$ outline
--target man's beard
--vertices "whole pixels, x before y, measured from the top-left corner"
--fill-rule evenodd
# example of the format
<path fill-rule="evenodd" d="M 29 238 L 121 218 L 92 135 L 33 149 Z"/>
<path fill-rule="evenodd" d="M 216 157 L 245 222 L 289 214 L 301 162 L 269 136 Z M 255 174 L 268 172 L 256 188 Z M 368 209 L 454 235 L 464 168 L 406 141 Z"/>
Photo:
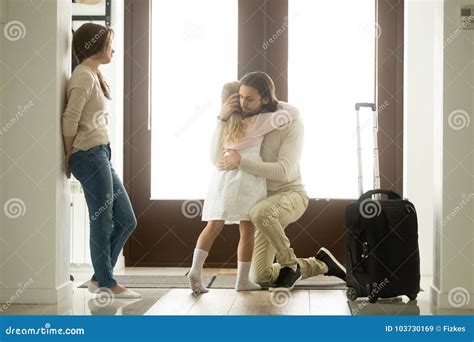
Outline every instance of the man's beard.
<path fill-rule="evenodd" d="M 249 117 L 254 116 L 258 114 L 262 111 L 263 107 L 263 105 L 258 111 L 254 112 L 248 112 L 242 111 L 242 115 L 245 117 Z"/>

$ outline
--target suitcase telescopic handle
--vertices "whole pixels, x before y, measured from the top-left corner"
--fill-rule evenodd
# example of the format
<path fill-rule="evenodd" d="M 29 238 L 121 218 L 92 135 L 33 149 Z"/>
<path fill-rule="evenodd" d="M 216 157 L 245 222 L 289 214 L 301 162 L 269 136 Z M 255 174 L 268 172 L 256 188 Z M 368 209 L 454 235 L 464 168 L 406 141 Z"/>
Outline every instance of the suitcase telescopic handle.
<path fill-rule="evenodd" d="M 363 107 L 371 108 L 373 112 L 374 111 L 376 110 L 376 107 L 374 103 L 356 103 L 355 106 L 356 111 L 359 111 L 360 108 Z"/>
<path fill-rule="evenodd" d="M 400 195 L 399 195 L 393 191 L 384 189 L 374 189 L 376 190 L 371 190 L 366 192 L 360 196 L 359 201 L 361 201 L 365 199 L 370 198 L 374 195 L 377 194 L 384 194 L 388 195 L 388 198 L 391 199 L 401 199 Z"/>
<path fill-rule="evenodd" d="M 379 189 L 380 187 L 379 153 L 378 148 L 378 115 L 377 108 L 375 103 L 368 103 L 362 102 L 360 103 L 355 103 L 356 115 L 356 120 L 357 128 L 356 126 L 357 140 L 357 149 L 358 177 L 358 192 L 360 197 L 364 193 L 363 188 L 363 177 L 362 154 L 361 129 L 360 124 L 360 119 L 359 110 L 363 107 L 367 108 L 371 108 L 373 115 L 373 145 L 374 149 L 373 153 L 374 161 L 374 167 L 373 172 L 374 180 L 373 189 Z"/>

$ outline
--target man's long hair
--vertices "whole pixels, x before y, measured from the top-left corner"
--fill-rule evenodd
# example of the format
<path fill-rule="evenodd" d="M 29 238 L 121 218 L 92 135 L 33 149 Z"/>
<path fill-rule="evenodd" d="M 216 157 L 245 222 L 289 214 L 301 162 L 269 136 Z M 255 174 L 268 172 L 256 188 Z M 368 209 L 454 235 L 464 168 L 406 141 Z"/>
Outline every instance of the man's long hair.
<path fill-rule="evenodd" d="M 278 100 L 276 96 L 276 92 L 274 83 L 270 76 L 264 72 L 258 71 L 248 73 L 241 78 L 240 84 L 243 85 L 255 88 L 258 92 L 262 99 L 268 99 L 268 103 L 261 109 L 266 111 L 273 112 L 277 110 Z"/>
<path fill-rule="evenodd" d="M 224 129 L 223 140 L 223 144 L 227 144 L 236 142 L 244 135 L 246 130 L 249 125 L 250 118 L 244 117 L 240 111 L 235 111 L 237 112 L 232 113 L 225 125 Z M 223 103 L 232 95 L 237 93 L 238 94 L 241 82 L 237 81 L 226 83 L 223 87 L 221 97 Z"/>

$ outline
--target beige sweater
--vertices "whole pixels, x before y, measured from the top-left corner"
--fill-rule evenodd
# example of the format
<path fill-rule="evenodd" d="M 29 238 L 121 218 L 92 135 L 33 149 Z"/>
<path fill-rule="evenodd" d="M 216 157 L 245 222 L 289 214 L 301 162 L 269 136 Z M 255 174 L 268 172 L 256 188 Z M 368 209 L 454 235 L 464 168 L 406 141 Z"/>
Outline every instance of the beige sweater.
<path fill-rule="evenodd" d="M 257 161 L 242 157 L 239 168 L 244 171 L 267 179 L 267 186 L 268 196 L 287 191 L 296 191 L 305 192 L 300 173 L 300 168 L 299 164 L 302 152 L 304 136 L 304 127 L 301 118 L 300 118 L 280 129 L 276 129 L 265 135 L 261 148 L 261 154 L 263 162 Z M 218 157 L 222 155 L 223 148 L 221 142 L 225 124 L 219 120 L 216 128 L 211 149 L 211 162 L 217 163 Z M 215 154 L 218 150 L 219 156 Z"/>
<path fill-rule="evenodd" d="M 104 95 L 101 89 L 98 77 L 92 69 L 84 65 L 80 64 L 75 69 L 70 79 L 67 84 L 67 105 L 62 117 L 62 127 L 63 135 L 69 137 L 76 136 L 73 145 L 73 152 L 80 150 L 84 151 L 96 146 L 109 143 L 108 127 L 109 119 L 108 100 Z"/>

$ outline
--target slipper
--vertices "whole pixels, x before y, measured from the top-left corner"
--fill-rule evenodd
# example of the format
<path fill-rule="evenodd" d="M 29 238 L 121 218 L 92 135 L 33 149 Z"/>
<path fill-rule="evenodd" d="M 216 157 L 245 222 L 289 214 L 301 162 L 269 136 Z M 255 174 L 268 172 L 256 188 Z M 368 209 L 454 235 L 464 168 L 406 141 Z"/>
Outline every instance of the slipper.
<path fill-rule="evenodd" d="M 98 285 L 97 285 L 91 281 L 89 281 L 88 286 L 88 291 L 91 293 L 97 293 L 98 288 L 99 289 Z"/>
<path fill-rule="evenodd" d="M 142 296 L 141 294 L 129 289 L 126 289 L 125 291 L 116 294 L 110 291 L 107 291 L 108 294 L 113 294 L 111 295 L 115 298 L 129 299 L 133 299 L 142 298 Z"/>

